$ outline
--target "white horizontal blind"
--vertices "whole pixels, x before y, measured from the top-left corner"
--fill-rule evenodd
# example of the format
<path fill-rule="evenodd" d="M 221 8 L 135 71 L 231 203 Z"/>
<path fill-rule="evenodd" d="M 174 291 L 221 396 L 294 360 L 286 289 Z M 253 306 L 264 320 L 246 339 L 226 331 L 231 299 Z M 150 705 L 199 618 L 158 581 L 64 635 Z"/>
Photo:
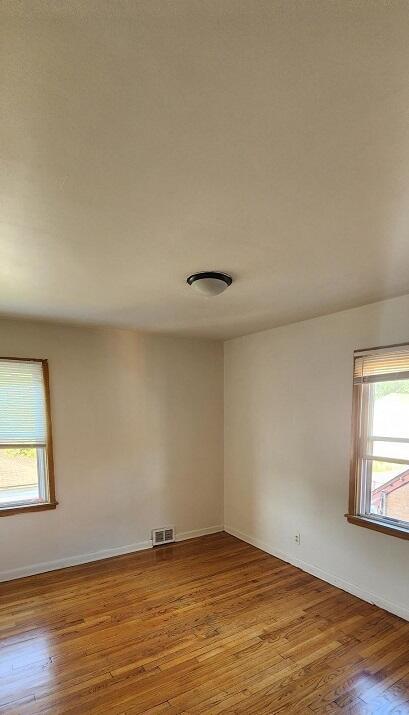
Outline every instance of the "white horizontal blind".
<path fill-rule="evenodd" d="M 37 362 L 0 359 L 0 445 L 46 445 L 47 439 L 46 406 L 42 362 Z"/>
<path fill-rule="evenodd" d="M 409 345 L 392 349 L 385 349 L 370 351 L 356 352 L 354 362 L 354 384 L 376 382 L 384 380 L 390 380 L 409 379 Z"/>

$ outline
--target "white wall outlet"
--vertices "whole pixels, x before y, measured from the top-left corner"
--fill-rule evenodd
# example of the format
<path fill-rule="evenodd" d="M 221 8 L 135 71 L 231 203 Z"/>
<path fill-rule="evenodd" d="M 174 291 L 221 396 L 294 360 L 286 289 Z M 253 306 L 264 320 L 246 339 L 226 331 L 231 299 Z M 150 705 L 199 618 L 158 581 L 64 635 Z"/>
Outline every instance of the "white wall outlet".
<path fill-rule="evenodd" d="M 301 541 L 301 536 L 299 532 L 295 534 L 295 543 L 298 545 L 300 545 Z"/>

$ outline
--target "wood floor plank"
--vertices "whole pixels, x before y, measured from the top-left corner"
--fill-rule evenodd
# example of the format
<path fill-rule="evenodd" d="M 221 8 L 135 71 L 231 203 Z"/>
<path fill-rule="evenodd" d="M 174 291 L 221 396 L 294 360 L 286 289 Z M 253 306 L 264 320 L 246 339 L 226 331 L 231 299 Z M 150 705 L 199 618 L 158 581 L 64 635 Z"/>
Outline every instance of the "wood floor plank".
<path fill-rule="evenodd" d="M 0 584 L 0 713 L 11 715 L 218 715 L 248 715 L 346 713 L 363 715 L 409 714 L 409 624 L 226 534 L 222 533 L 164 547 Z"/>

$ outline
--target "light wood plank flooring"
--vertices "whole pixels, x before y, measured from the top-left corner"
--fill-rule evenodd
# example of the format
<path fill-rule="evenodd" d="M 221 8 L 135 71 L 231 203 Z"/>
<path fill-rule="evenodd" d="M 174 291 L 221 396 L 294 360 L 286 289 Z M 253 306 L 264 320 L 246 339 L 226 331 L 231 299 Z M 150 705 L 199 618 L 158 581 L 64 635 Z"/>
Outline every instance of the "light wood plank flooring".
<path fill-rule="evenodd" d="M 0 584 L 0 713 L 19 715 L 40 713 L 59 714 L 196 714 L 349 713 L 353 715 L 409 713 L 409 623 L 368 604 L 224 533 L 144 552 Z"/>

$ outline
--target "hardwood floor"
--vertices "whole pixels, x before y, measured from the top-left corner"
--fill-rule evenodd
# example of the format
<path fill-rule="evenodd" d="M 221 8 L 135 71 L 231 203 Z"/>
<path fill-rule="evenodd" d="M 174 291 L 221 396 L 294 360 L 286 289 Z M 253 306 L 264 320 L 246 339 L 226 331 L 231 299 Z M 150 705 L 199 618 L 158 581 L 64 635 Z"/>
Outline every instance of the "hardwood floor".
<path fill-rule="evenodd" d="M 157 549 L 0 584 L 0 712 L 18 715 L 39 713 L 60 714 L 196 714 L 349 713 L 353 715 L 409 713 L 409 623 L 368 604 L 224 533 Z"/>

